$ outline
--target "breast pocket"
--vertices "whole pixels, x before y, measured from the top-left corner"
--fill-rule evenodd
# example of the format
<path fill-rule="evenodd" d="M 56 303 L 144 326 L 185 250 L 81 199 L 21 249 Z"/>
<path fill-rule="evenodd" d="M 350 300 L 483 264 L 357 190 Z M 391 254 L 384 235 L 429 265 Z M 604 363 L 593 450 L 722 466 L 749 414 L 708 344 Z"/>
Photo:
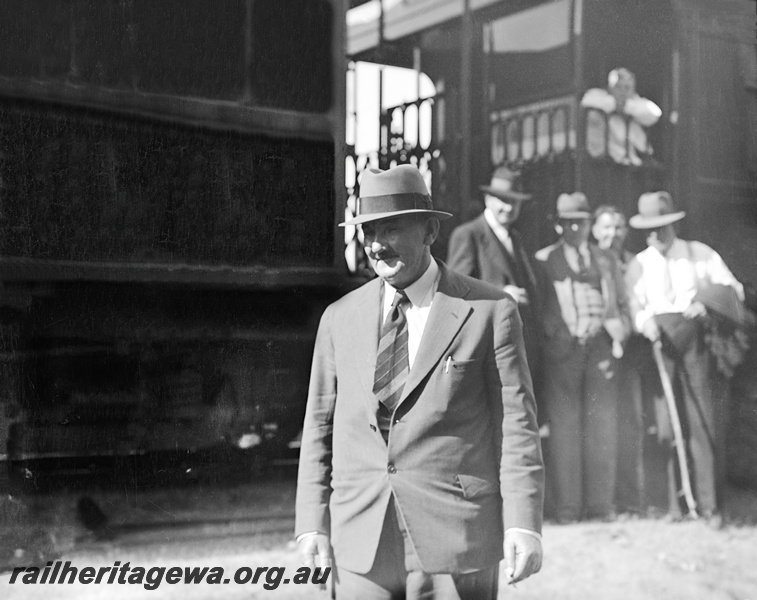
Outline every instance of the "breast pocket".
<path fill-rule="evenodd" d="M 463 372 L 468 371 L 475 368 L 479 368 L 481 364 L 481 360 L 476 358 L 472 359 L 466 360 L 449 360 L 447 371 L 450 372 Z"/>
<path fill-rule="evenodd" d="M 481 390 L 485 383 L 483 359 L 475 358 L 457 360 L 448 357 L 441 365 L 438 371 L 438 375 L 435 379 L 434 405 L 438 410 L 456 412 L 464 409 L 470 399 L 482 396 Z"/>

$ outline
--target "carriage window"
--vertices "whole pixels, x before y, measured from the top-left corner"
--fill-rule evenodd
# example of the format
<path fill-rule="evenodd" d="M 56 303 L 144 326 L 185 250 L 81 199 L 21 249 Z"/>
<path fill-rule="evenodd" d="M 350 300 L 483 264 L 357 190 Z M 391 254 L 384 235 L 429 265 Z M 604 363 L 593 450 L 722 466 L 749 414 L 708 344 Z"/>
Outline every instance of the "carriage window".
<path fill-rule="evenodd" d="M 484 51 L 494 92 L 493 105 L 499 107 L 511 106 L 526 98 L 552 95 L 549 93 L 565 87 L 571 83 L 572 71 L 570 44 L 571 4 L 569 0 L 555 0 L 493 20 L 485 24 L 483 37 Z"/>
<path fill-rule="evenodd" d="M 151 94 L 184 96 L 245 103 L 272 108 L 310 112 L 326 112 L 332 104 L 332 26 L 335 15 L 329 0 L 159 0 L 108 0 L 51 3 L 47 0 L 6 0 L 0 3 L 0 75 L 63 82 Z"/>
<path fill-rule="evenodd" d="M 254 102 L 263 106 L 311 112 L 326 112 L 332 104 L 331 66 L 332 14 L 330 3 L 324 0 L 257 0 L 253 5 L 253 13 L 251 86 Z"/>
<path fill-rule="evenodd" d="M 521 161 L 527 162 L 545 157 L 558 155 L 569 149 L 574 149 L 576 145 L 575 122 L 575 100 L 571 95 L 539 102 L 526 104 L 512 109 L 497 110 L 490 112 L 491 152 L 491 160 L 494 165 L 501 164 L 505 161 L 511 163 Z"/>

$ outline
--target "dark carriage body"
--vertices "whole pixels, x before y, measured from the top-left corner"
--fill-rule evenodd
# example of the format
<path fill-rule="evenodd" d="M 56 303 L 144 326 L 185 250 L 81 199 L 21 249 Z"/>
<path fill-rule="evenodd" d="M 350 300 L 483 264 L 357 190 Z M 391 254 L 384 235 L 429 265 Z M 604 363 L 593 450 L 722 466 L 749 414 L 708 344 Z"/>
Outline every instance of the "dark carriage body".
<path fill-rule="evenodd" d="M 126 457 L 161 452 L 179 457 L 220 447 L 281 458 L 298 431 L 304 407 L 312 343 L 321 309 L 349 286 L 336 224 L 343 214 L 344 43 L 342 2 L 325 0 L 191 2 L 89 1 L 4 3 L 0 13 L 0 292 L 3 315 L 2 358 L 3 450 L 14 471 L 34 479 L 38 460 L 68 461 L 76 471 L 100 465 L 102 457 Z"/>

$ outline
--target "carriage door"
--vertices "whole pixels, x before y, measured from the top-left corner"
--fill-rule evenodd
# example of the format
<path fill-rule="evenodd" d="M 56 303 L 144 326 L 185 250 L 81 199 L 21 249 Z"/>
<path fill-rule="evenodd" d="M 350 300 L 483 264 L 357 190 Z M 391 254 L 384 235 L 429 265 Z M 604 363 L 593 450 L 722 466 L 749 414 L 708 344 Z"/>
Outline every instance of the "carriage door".
<path fill-rule="evenodd" d="M 485 64 L 484 116 L 490 137 L 489 157 L 482 156 L 480 163 L 491 168 L 504 164 L 521 172 L 525 190 L 534 195 L 534 201 L 525 207 L 518 225 L 531 253 L 551 242 L 554 236 L 548 216 L 552 213 L 557 195 L 563 191 L 572 191 L 575 185 L 576 105 L 574 92 L 573 35 L 574 2 L 570 0 L 558 0 L 531 6 L 512 13 L 512 5 L 505 2 L 499 12 L 483 23 L 483 52 Z M 489 173 L 477 173 L 478 179 L 485 180 Z"/>

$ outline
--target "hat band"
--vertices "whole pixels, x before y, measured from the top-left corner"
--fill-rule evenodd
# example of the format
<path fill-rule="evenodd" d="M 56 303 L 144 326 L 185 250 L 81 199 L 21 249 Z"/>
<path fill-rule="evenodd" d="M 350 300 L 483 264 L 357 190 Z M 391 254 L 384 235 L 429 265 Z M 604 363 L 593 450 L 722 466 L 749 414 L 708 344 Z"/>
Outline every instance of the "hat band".
<path fill-rule="evenodd" d="M 417 193 L 403 193 L 401 194 L 396 194 L 364 197 L 359 199 L 357 215 L 365 215 L 412 210 L 434 210 L 430 196 Z"/>

